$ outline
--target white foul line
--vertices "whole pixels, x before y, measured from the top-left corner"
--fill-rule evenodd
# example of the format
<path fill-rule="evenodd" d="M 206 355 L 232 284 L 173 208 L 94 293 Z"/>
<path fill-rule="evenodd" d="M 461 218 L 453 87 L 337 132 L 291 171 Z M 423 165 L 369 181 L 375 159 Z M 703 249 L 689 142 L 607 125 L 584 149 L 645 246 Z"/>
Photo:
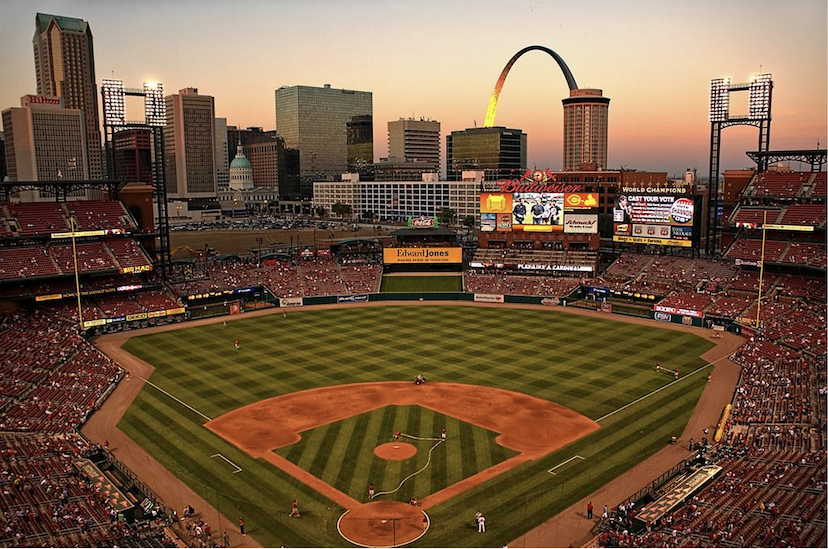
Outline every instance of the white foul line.
<path fill-rule="evenodd" d="M 242 472 L 242 469 L 236 465 L 236 464 L 219 453 L 220 454 L 215 454 L 211 455 L 211 458 L 219 457 L 237 469 L 237 470 L 232 473 L 234 474 L 238 474 L 236 473 Z"/>
<path fill-rule="evenodd" d="M 202 417 L 208 421 L 211 421 L 211 418 L 202 413 L 191 406 L 182 401 L 168 392 L 146 379 L 140 376 L 137 376 L 146 383 L 151 386 L 163 393 L 174 400 Z"/>
<path fill-rule="evenodd" d="M 572 461 L 576 459 L 585 460 L 585 458 L 579 455 L 574 455 L 574 456 L 559 464 L 554 467 L 550 468 L 547 472 L 553 475 L 557 475 L 553 471 Z"/>
<path fill-rule="evenodd" d="M 596 422 L 600 422 L 605 419 L 661 391 L 694 375 L 714 364 L 720 361 L 731 358 L 736 353 L 731 353 L 705 365 L 690 373 L 671 382 L 666 385 L 647 394 L 613 411 L 595 420 Z"/>

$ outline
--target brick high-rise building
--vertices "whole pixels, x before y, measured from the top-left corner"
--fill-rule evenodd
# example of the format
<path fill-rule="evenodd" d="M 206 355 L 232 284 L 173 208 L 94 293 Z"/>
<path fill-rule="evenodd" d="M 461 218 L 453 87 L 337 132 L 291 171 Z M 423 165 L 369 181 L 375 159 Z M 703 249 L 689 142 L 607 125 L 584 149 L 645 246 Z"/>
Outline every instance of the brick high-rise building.
<path fill-rule="evenodd" d="M 36 95 L 28 95 L 21 98 L 21 107 L 8 108 L 2 112 L 5 152 L 9 179 L 13 181 L 75 180 L 89 179 L 87 159 L 86 126 L 83 112 L 78 109 L 63 108 L 61 98 Z M 100 146 L 96 147 L 100 154 Z"/>
<path fill-rule="evenodd" d="M 217 173 L 214 148 L 215 114 L 214 97 L 199 94 L 197 88 L 185 88 L 174 94 L 165 97 L 167 122 L 164 131 L 164 148 L 165 174 L 168 197 L 188 199 L 199 198 L 215 198 L 217 194 Z"/>
<path fill-rule="evenodd" d="M 130 129 L 114 133 L 111 145 L 114 151 L 115 172 L 119 177 L 129 182 L 140 182 L 148 184 L 153 184 L 152 147 L 152 140 L 151 129 Z"/>
<path fill-rule="evenodd" d="M 65 109 L 78 109 L 84 116 L 87 167 L 85 169 L 91 179 L 103 179 L 103 173 L 100 122 L 98 107 L 98 94 L 96 81 L 92 33 L 88 23 L 82 19 L 38 13 L 36 17 L 36 30 L 33 41 L 37 88 L 37 94 L 61 98 Z"/>
<path fill-rule="evenodd" d="M 576 89 L 570 91 L 570 97 L 562 100 L 564 111 L 564 125 L 563 148 L 564 170 L 593 170 L 598 169 L 605 170 L 607 165 L 608 106 L 611 99 L 602 96 L 602 90 L 596 89 Z"/>

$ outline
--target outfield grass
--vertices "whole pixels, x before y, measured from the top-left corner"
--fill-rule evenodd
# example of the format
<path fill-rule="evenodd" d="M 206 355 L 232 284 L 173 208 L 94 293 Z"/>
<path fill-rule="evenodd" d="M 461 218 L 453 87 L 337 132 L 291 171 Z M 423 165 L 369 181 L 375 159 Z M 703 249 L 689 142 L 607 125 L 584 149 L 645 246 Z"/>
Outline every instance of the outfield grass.
<path fill-rule="evenodd" d="M 384 276 L 381 285 L 381 292 L 458 292 L 462 291 L 462 276 L 394 276 Z"/>
<path fill-rule="evenodd" d="M 264 398 L 312 388 L 352 382 L 410 380 L 415 371 L 435 380 L 500 387 L 560 403 L 596 420 L 673 380 L 654 371 L 654 362 L 689 373 L 706 363 L 698 357 L 713 344 L 688 333 L 552 311 L 451 306 L 415 307 L 391 306 L 291 312 L 287 319 L 274 315 L 231 322 L 137 337 L 129 341 L 124 348 L 157 367 L 150 380 L 211 418 Z M 538 461 L 529 462 L 429 510 L 432 528 L 415 546 L 502 546 L 659 450 L 672 435 L 680 435 L 706 383 L 705 375 L 695 375 L 600 422 L 601 429 Z M 265 546 L 340 546 L 345 543 L 334 528 L 341 511 L 337 506 L 269 463 L 251 458 L 202 426 L 203 419 L 153 388 L 145 386 L 118 426 L 209 502 L 216 502 L 227 517 L 244 516 L 250 533 Z M 486 513 L 488 533 L 483 538 L 470 528 L 470 518 L 477 509 Z M 236 476 L 225 462 L 208 457 L 219 452 L 245 470 Z M 299 498 L 303 520 L 287 519 L 292 499 Z M 545 471 L 576 454 L 587 458 L 557 469 L 554 477 Z M 242 340 L 241 351 L 233 350 L 234 339 Z"/>
<path fill-rule="evenodd" d="M 496 433 L 420 406 L 389 406 L 303 432 L 301 441 L 276 452 L 341 491 L 359 501 L 366 501 L 368 483 L 374 483 L 377 492 L 394 491 L 403 480 L 428 465 L 424 470 L 406 482 L 396 494 L 379 498 L 407 501 L 412 495 L 421 499 L 513 456 L 518 453 L 495 443 Z M 426 440 L 403 438 L 402 442 L 414 445 L 419 452 L 407 460 L 391 461 L 377 458 L 373 452 L 375 446 L 392 441 L 390 435 L 397 430 Z M 443 427 L 452 435 L 432 452 L 432 461 L 428 462 L 429 451 L 436 443 L 429 438 L 438 437 Z"/>

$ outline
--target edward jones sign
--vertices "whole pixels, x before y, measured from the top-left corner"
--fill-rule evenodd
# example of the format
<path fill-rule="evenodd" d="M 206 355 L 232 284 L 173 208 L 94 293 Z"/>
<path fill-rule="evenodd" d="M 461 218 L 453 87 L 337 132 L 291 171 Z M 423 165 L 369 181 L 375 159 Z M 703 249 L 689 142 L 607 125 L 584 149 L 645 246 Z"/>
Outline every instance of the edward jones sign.
<path fill-rule="evenodd" d="M 462 263 L 462 248 L 444 248 L 433 247 L 429 248 L 383 248 L 384 264 L 412 264 L 417 263 L 421 264 L 430 263 L 447 264 L 458 263 Z"/>

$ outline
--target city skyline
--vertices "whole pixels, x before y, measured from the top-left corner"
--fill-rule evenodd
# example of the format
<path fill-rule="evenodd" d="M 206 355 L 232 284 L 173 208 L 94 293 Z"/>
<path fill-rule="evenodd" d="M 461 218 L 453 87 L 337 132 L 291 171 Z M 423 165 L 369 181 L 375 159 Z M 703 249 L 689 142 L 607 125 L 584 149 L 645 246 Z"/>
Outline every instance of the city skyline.
<path fill-rule="evenodd" d="M 753 73 L 770 72 L 774 79 L 771 149 L 825 147 L 826 138 L 826 3 L 811 0 L 790 5 L 771 1 L 726 3 L 600 2 L 577 8 L 558 2 L 518 2 L 505 11 L 495 2 L 455 3 L 354 2 L 342 5 L 325 1 L 290 4 L 255 2 L 233 5 L 186 2 L 107 3 L 80 1 L 9 2 L 0 7 L 0 44 L 5 55 L 0 58 L 0 109 L 18 105 L 21 96 L 37 91 L 31 41 L 37 11 L 88 20 L 94 37 L 97 81 L 114 76 L 132 87 L 150 79 L 163 82 L 169 95 L 189 86 L 216 98 L 216 116 L 226 118 L 229 126 L 275 128 L 273 92 L 281 86 L 308 85 L 371 91 L 374 98 L 374 158 L 387 156 L 386 123 L 404 117 L 427 117 L 441 122 L 441 155 L 445 166 L 445 136 L 450 132 L 483 125 L 488 100 L 502 67 L 516 51 L 532 43 L 547 46 L 565 58 L 580 86 L 600 88 L 610 98 L 608 168 L 625 167 L 678 174 L 693 166 L 702 177 L 707 175 L 709 132 L 707 107 L 709 81 L 720 76 L 746 82 Z M 501 96 L 497 124 L 521 129 L 528 134 L 528 165 L 556 169 L 562 168 L 562 101 L 569 92 L 557 66 L 544 53 L 527 54 L 514 66 Z M 723 134 L 722 169 L 736 169 L 753 165 L 743 152 L 756 149 L 757 135 L 753 128 L 730 128 Z M 747 99 L 734 101 L 732 113 L 746 111 Z M 128 112 L 139 107 L 127 101 Z"/>

